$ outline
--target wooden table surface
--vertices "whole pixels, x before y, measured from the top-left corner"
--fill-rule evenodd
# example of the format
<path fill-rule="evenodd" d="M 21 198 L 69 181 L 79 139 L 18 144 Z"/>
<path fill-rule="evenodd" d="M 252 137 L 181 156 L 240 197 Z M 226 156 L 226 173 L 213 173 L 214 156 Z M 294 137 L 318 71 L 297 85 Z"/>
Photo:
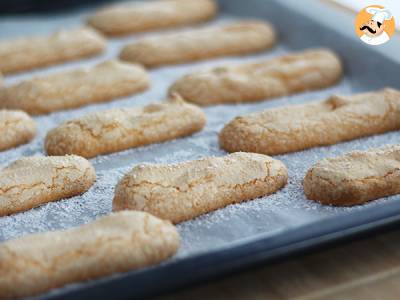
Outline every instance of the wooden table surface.
<path fill-rule="evenodd" d="M 400 299 L 400 229 L 385 233 L 380 233 L 368 238 L 334 246 L 327 249 L 290 259 L 278 264 L 267 265 L 219 280 L 163 297 L 157 298 L 157 300 L 201 300 L 220 299 L 224 300 L 293 299 L 299 300 L 334 299 L 353 299 L 357 300 L 374 299 L 385 300 Z"/>

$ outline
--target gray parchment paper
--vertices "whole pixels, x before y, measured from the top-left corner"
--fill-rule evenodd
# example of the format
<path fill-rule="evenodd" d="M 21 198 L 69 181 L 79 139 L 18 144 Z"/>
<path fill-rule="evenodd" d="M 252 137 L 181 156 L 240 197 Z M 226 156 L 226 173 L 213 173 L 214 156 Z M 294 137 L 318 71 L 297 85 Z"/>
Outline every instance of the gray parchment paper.
<path fill-rule="evenodd" d="M 26 212 L 0 218 L 0 241 L 15 238 L 30 233 L 67 228 L 88 222 L 110 212 L 115 185 L 126 172 L 139 163 L 174 163 L 214 155 L 218 156 L 226 154 L 219 148 L 217 136 L 223 125 L 237 115 L 259 111 L 263 109 L 324 99 L 333 93 L 348 94 L 355 90 L 350 79 L 346 76 L 341 83 L 325 90 L 306 93 L 252 104 L 234 105 L 222 105 L 206 108 L 207 125 L 203 131 L 186 138 L 129 150 L 92 159 L 98 178 L 94 186 L 84 195 L 48 204 Z M 362 150 L 387 144 L 394 144 L 400 142 L 400 132 L 393 132 L 385 134 L 344 143 L 328 147 L 316 148 L 301 152 L 279 156 L 289 169 L 289 183 L 285 188 L 273 195 L 244 203 L 229 206 L 177 226 L 182 237 L 182 245 L 175 259 L 231 245 L 249 238 L 253 239 L 260 235 L 273 235 L 291 228 L 354 210 L 359 210 L 385 202 L 399 200 L 399 196 L 383 199 L 361 206 L 350 208 L 334 208 L 306 200 L 301 185 L 304 174 L 310 166 L 322 158 L 339 155 L 352 150 Z M 167 88 L 174 80 L 186 73 L 219 65 L 240 63 L 273 57 L 291 51 L 281 43 L 271 51 L 261 54 L 242 57 L 219 59 L 185 65 L 166 67 L 150 71 L 152 84 L 151 89 L 144 93 L 103 104 L 97 104 L 74 110 L 59 112 L 44 116 L 35 117 L 40 132 L 35 140 L 29 144 L 0 153 L 0 165 L 3 166 L 22 156 L 35 155 L 43 155 L 43 140 L 47 131 L 64 121 L 77 117 L 89 112 L 115 107 L 140 106 L 165 99 Z M 1 18 L 0 23 L 0 39 L 23 35 L 48 33 L 61 27 L 75 27 L 84 21 L 85 13 L 71 13 L 66 15 L 39 17 Z M 107 52 L 100 57 L 7 77 L 4 84 L 10 84 L 30 77 L 74 68 L 78 66 L 89 66 L 105 59 L 116 57 L 122 45 L 135 38 L 130 37 L 110 40 Z M 227 15 L 221 15 L 216 22 L 227 22 L 233 19 Z"/>

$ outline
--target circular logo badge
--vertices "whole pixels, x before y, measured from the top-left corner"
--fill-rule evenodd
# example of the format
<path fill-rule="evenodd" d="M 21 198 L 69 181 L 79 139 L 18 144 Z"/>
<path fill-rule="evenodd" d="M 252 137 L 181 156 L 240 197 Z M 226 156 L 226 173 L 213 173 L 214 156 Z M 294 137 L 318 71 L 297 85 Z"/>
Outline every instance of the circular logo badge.
<path fill-rule="evenodd" d="M 355 29 L 356 33 L 361 40 L 365 43 L 369 45 L 380 45 L 388 42 L 395 31 L 395 22 L 394 18 L 392 14 L 389 10 L 384 7 L 380 5 L 371 5 L 361 10 L 358 14 L 356 18 L 355 25 Z"/>

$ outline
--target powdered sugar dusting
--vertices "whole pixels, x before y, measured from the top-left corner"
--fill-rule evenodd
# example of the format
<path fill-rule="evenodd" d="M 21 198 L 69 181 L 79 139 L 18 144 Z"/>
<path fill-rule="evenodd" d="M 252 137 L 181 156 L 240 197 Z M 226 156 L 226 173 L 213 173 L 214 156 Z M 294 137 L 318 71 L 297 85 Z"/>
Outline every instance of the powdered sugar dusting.
<path fill-rule="evenodd" d="M 348 94 L 356 90 L 346 78 L 339 85 L 320 91 L 316 91 L 252 104 L 220 105 L 204 109 L 207 116 L 207 125 L 203 131 L 186 138 L 98 157 L 91 160 L 97 170 L 97 180 L 94 186 L 83 195 L 60 201 L 46 204 L 38 208 L 22 213 L 0 218 L 0 241 L 14 238 L 30 233 L 66 228 L 83 224 L 110 212 L 115 186 L 120 178 L 134 166 L 143 163 L 174 163 L 213 155 L 220 156 L 226 154 L 218 147 L 218 133 L 222 126 L 237 115 L 260 111 L 262 109 L 323 99 L 334 93 Z M 183 240 L 177 258 L 230 245 L 235 242 L 248 238 L 255 238 L 260 235 L 268 235 L 278 234 L 288 229 L 336 215 L 380 204 L 386 201 L 400 200 L 399 195 L 353 208 L 336 208 L 322 205 L 305 199 L 301 183 L 305 173 L 310 166 L 322 158 L 339 155 L 352 150 L 365 150 L 371 147 L 400 143 L 400 132 L 394 132 L 327 147 L 316 148 L 301 152 L 279 156 L 289 169 L 289 184 L 280 191 L 270 196 L 231 206 L 178 225 Z M 43 140 L 47 131 L 64 121 L 78 117 L 89 112 L 116 107 L 139 106 L 164 99 L 169 85 L 182 75 L 195 70 L 220 65 L 263 59 L 285 53 L 290 51 L 283 46 L 279 46 L 267 53 L 238 58 L 224 58 L 186 65 L 166 67 L 151 71 L 152 88 L 141 94 L 125 98 L 109 103 L 97 104 L 74 110 L 59 112 L 44 116 L 35 117 L 39 130 L 38 136 L 29 144 L 0 153 L 0 165 L 5 165 L 22 156 L 35 155 L 43 155 Z M 9 30 L 2 30 L 0 37 L 17 32 L 22 24 L 33 32 L 49 32 L 63 24 L 77 25 L 83 16 L 35 20 L 28 17 L 18 21 L 0 20 L 0 27 Z M 110 40 L 107 53 L 100 57 L 8 77 L 4 80 L 6 85 L 33 76 L 73 68 L 77 66 L 92 65 L 107 58 L 116 57 L 122 45 L 134 38 L 123 38 Z M 227 18 L 223 17 L 217 22 L 226 22 Z"/>

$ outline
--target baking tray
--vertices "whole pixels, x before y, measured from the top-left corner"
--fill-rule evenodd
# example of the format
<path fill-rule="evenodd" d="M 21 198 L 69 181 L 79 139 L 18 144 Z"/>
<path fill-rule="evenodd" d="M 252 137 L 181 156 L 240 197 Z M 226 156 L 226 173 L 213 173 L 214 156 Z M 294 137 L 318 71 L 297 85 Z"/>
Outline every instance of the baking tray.
<path fill-rule="evenodd" d="M 388 44 L 378 47 L 366 46 L 353 33 L 353 17 L 325 2 L 309 1 L 226 0 L 220 1 L 221 15 L 215 22 L 227 22 L 235 19 L 254 17 L 268 20 L 276 26 L 279 36 L 279 44 L 271 51 L 256 55 L 218 59 L 185 65 L 165 67 L 151 71 L 152 87 L 148 92 L 115 101 L 34 118 L 39 124 L 39 136 L 30 144 L 0 153 L 0 165 L 5 165 L 23 155 L 43 155 L 43 139 L 47 131 L 61 122 L 93 111 L 114 107 L 139 106 L 164 99 L 166 91 L 171 82 L 185 73 L 222 64 L 232 64 L 269 58 L 296 50 L 319 46 L 325 46 L 336 50 L 343 59 L 345 67 L 345 77 L 338 85 L 324 90 L 304 93 L 252 104 L 222 105 L 205 108 L 208 121 L 204 130 L 190 137 L 98 157 L 91 160 L 96 169 L 98 179 L 95 185 L 84 195 L 44 205 L 27 212 L 0 218 L 0 241 L 31 233 L 71 227 L 90 221 L 111 211 L 111 204 L 115 185 L 122 176 L 135 165 L 141 163 L 168 163 L 185 161 L 211 155 L 225 155 L 218 145 L 217 134 L 224 124 L 237 115 L 257 111 L 262 109 L 325 99 L 333 93 L 347 94 L 391 86 L 400 89 L 400 63 L 395 54 L 400 52 L 400 41 L 396 35 Z M 284 162 L 289 170 L 289 183 L 285 188 L 275 194 L 244 203 L 233 205 L 178 225 L 182 240 L 182 244 L 176 256 L 157 266 L 88 282 L 69 285 L 42 295 L 36 299 L 136 299 L 156 295 L 248 266 L 275 259 L 339 239 L 357 235 L 384 226 L 397 223 L 400 219 L 400 196 L 389 197 L 360 206 L 349 208 L 330 207 L 306 200 L 302 189 L 301 182 L 308 168 L 322 158 L 339 155 L 352 150 L 362 150 L 383 145 L 400 143 L 400 132 L 393 132 L 326 147 L 321 147 L 276 157 Z M 0 21 L 0 38 L 51 32 L 56 28 L 77 26 L 87 16 L 88 10 L 55 15 L 17 16 L 2 17 Z M 102 60 L 116 56 L 121 46 L 136 37 L 128 37 L 110 40 L 107 54 L 96 58 L 7 77 L 6 84 L 36 75 L 69 69 L 82 65 L 92 65 Z"/>

